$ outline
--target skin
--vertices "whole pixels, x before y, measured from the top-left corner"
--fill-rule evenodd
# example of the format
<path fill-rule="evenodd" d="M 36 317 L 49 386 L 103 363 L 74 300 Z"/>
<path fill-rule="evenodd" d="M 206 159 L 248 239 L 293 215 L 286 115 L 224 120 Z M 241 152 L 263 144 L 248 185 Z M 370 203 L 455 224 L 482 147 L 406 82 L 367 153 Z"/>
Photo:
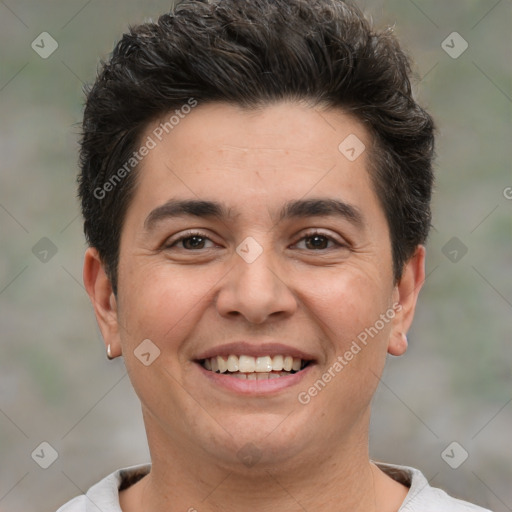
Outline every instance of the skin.
<path fill-rule="evenodd" d="M 394 284 L 389 228 L 367 171 L 368 149 L 352 163 L 337 148 L 349 134 L 354 134 L 370 149 L 371 139 L 361 123 L 341 111 L 315 109 L 304 104 L 280 102 L 252 112 L 227 104 L 202 104 L 193 109 L 141 162 L 135 195 L 127 213 L 121 235 L 118 293 L 115 297 L 96 249 L 90 247 L 85 254 L 84 279 L 103 336 L 113 356 L 123 355 L 132 384 L 141 401 L 153 466 L 150 474 L 119 495 L 124 512 L 139 510 L 251 511 L 256 510 L 397 511 L 407 494 L 407 488 L 388 477 L 368 459 L 369 408 L 388 354 L 403 355 L 417 299 L 424 277 L 425 248 L 420 245 L 405 266 L 399 284 Z M 194 361 L 200 352 L 235 340 L 285 343 L 314 355 L 315 363 L 298 384 L 272 394 L 243 396 L 210 383 Z M 173 198 L 211 200 L 225 203 L 232 214 L 226 219 L 187 217 L 163 219 L 146 231 L 144 223 L 151 211 Z M 306 406 L 297 401 L 297 394 L 310 388 L 350 346 L 356 336 L 375 323 L 396 302 L 402 307 L 369 342 Z M 360 226 L 343 217 L 313 216 L 278 221 L 278 213 L 287 201 L 313 198 L 338 199 L 360 210 L 363 222 Z M 161 351 L 152 365 L 144 366 L 133 352 L 144 339 L 150 339 Z M 257 241 L 263 252 L 249 264 L 235 250 L 249 235 Z M 191 228 L 204 233 L 199 246 L 171 244 Z M 256 464 L 247 467 L 236 454 L 249 442 L 260 458 Z M 321 238 L 317 249 L 306 236 L 313 228 L 336 241 Z M 147 127 L 141 141 L 153 132 L 158 122 Z"/>

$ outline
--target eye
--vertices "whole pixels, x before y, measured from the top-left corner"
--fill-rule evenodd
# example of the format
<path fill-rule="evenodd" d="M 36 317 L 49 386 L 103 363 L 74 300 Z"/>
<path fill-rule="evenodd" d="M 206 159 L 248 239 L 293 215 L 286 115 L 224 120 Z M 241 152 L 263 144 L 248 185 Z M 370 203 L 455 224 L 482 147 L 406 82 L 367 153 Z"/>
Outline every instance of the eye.
<path fill-rule="evenodd" d="M 187 251 L 195 251 L 212 248 L 215 246 L 214 242 L 207 236 L 204 233 L 197 231 L 186 233 L 178 238 L 166 244 L 164 249 L 169 249 L 174 248 L 183 249 Z M 314 231 L 305 234 L 295 245 L 299 245 L 300 243 L 304 243 L 304 247 L 298 248 L 315 251 L 322 251 L 338 247 L 341 248 L 346 247 L 346 245 L 336 240 L 334 237 L 318 231 Z M 206 245 L 209 241 L 212 245 L 208 246 Z M 334 247 L 329 247 L 329 244 L 334 244 Z"/>
<path fill-rule="evenodd" d="M 336 245 L 334 247 L 347 247 L 342 243 L 337 241 L 334 237 L 317 231 L 313 231 L 305 234 L 298 243 L 305 240 L 305 248 L 307 249 L 317 251 L 330 249 L 327 246 L 330 242 Z"/>
<path fill-rule="evenodd" d="M 183 244 L 178 248 L 184 249 L 188 251 L 206 249 L 211 247 L 205 247 L 205 243 L 208 241 L 213 243 L 204 233 L 198 232 L 188 232 L 175 240 L 165 245 L 165 249 L 175 248 L 179 243 Z"/>

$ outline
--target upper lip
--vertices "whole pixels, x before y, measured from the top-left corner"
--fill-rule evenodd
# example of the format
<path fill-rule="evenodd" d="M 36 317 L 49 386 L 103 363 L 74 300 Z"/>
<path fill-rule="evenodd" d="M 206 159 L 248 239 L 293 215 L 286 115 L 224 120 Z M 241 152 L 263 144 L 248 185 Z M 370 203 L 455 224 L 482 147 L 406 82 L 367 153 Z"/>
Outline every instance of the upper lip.
<path fill-rule="evenodd" d="M 277 355 L 290 356 L 307 361 L 311 361 L 316 360 L 314 356 L 295 347 L 286 345 L 281 343 L 261 343 L 257 344 L 244 341 L 237 341 L 211 348 L 199 354 L 196 359 L 201 360 L 217 356 L 223 356 L 227 358 L 230 355 L 245 355 L 255 357 L 273 356 Z"/>

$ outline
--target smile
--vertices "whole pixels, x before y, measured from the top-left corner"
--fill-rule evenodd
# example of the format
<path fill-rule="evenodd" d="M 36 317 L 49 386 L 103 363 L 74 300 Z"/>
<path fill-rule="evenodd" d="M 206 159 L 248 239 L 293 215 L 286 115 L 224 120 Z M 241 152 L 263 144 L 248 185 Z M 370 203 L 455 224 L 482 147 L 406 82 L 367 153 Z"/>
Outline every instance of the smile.
<path fill-rule="evenodd" d="M 206 370 L 216 373 L 225 374 L 239 379 L 248 380 L 263 380 L 274 379 L 291 375 L 303 370 L 310 362 L 305 360 L 287 355 L 264 356 L 256 357 L 245 355 L 237 355 L 231 354 L 227 357 L 223 356 L 216 356 L 201 360 L 200 363 Z"/>

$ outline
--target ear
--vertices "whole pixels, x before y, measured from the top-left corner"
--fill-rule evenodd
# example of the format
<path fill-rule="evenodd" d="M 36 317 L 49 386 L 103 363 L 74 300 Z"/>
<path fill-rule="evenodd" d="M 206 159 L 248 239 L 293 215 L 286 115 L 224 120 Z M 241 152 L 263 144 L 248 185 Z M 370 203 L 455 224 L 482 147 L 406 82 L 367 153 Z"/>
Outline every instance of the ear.
<path fill-rule="evenodd" d="M 393 326 L 388 345 L 388 353 L 392 355 L 399 356 L 403 354 L 407 349 L 407 341 L 406 334 L 412 323 L 418 296 L 425 279 L 425 255 L 426 251 L 424 245 L 418 245 L 414 254 L 405 265 L 399 282 L 395 287 L 393 292 L 394 308 L 396 312 L 393 322 Z"/>
<path fill-rule="evenodd" d="M 106 349 L 110 344 L 110 352 L 112 357 L 116 357 L 121 355 L 121 349 L 116 298 L 113 292 L 111 283 L 106 273 L 97 249 L 91 247 L 87 249 L 84 260 L 83 275 L 83 279 L 86 290 L 93 305 L 97 321 L 105 343 Z"/>

